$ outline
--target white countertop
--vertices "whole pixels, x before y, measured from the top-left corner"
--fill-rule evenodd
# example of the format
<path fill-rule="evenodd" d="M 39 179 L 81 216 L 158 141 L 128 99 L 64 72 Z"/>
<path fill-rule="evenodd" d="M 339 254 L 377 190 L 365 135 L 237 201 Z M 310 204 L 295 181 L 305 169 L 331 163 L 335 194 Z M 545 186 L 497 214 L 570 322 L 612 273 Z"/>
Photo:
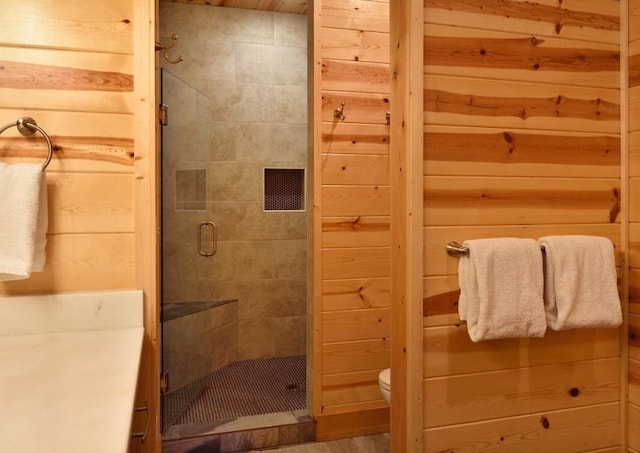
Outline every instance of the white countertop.
<path fill-rule="evenodd" d="M 142 319 L 142 295 L 140 291 L 117 291 L 53 296 L 0 297 L 0 451 L 30 453 L 59 452 L 126 453 L 128 445 L 143 334 Z"/>

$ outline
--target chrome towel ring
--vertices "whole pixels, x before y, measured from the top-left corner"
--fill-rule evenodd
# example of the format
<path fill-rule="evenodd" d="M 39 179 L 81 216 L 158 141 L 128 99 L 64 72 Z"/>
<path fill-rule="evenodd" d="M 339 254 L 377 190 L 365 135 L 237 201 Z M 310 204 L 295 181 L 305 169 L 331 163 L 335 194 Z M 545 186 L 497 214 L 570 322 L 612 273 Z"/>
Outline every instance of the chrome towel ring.
<path fill-rule="evenodd" d="M 45 170 L 51 161 L 53 153 L 53 147 L 50 139 L 46 132 L 39 126 L 33 118 L 27 117 L 21 117 L 17 121 L 6 124 L 0 128 L 0 134 L 1 134 L 8 129 L 15 126 L 24 137 L 32 135 L 37 131 L 41 133 L 47 142 L 48 148 L 48 154 L 42 169 Z"/>

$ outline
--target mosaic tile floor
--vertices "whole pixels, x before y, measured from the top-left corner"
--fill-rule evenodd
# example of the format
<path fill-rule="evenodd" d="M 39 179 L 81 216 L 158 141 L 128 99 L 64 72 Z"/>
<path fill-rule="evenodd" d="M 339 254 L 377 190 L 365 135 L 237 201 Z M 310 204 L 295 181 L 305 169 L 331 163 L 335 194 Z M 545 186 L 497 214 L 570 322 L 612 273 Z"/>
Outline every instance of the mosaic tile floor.
<path fill-rule="evenodd" d="M 197 424 L 210 421 L 233 419 L 246 416 L 301 410 L 306 407 L 306 355 L 238 361 L 214 372 L 204 380 L 178 390 L 165 397 L 163 410 L 164 418 L 172 425 Z"/>

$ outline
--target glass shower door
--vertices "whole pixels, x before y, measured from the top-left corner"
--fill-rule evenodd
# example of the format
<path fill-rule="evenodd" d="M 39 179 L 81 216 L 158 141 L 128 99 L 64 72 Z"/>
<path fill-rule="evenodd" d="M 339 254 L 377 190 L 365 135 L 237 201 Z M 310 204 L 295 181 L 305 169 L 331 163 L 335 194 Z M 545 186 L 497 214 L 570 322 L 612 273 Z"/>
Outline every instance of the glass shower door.
<path fill-rule="evenodd" d="M 161 69 L 161 103 L 166 109 L 165 124 L 161 127 L 162 209 L 162 292 L 162 367 L 165 383 L 162 400 L 163 430 L 177 419 L 184 410 L 198 395 L 211 368 L 211 352 L 204 347 L 199 326 L 203 324 L 203 314 L 212 304 L 213 289 L 207 276 L 213 264 L 212 255 L 215 245 L 214 229 L 207 213 L 207 165 L 210 136 L 208 127 L 209 99 L 189 84 L 172 74 L 167 69 Z"/>

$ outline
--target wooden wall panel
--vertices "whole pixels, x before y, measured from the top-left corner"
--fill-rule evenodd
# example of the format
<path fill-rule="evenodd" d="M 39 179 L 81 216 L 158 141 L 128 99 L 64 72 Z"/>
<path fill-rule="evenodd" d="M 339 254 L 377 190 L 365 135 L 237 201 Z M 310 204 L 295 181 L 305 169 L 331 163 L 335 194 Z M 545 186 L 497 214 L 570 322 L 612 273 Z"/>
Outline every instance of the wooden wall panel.
<path fill-rule="evenodd" d="M 629 439 L 630 452 L 638 451 L 636 446 L 640 445 L 640 405 L 630 403 L 628 411 Z"/>
<path fill-rule="evenodd" d="M 425 181 L 424 191 L 425 209 L 430 215 L 425 215 L 426 226 L 464 225 L 469 223 L 469 216 L 473 217 L 473 223 L 479 225 L 501 225 L 566 223 L 617 223 L 620 210 L 619 180 L 594 179 L 594 180 L 538 178 L 540 186 L 532 187 L 530 179 L 520 178 L 483 178 L 427 177 Z"/>
<path fill-rule="evenodd" d="M 385 277 L 389 275 L 389 268 L 390 264 L 388 258 L 389 248 L 384 248 L 374 247 L 372 248 L 357 248 L 325 249 L 323 254 L 321 263 L 323 276 L 328 280 L 343 279 L 352 279 L 360 277 Z"/>
<path fill-rule="evenodd" d="M 322 284 L 323 308 L 325 312 L 363 308 L 381 308 L 390 307 L 390 284 L 388 276 L 383 278 L 364 278 L 352 279 L 324 280 Z"/>
<path fill-rule="evenodd" d="M 56 159 L 51 160 L 47 171 L 70 173 L 80 172 L 93 173 L 103 171 L 111 173 L 131 173 L 134 161 L 133 139 L 124 138 L 63 136 L 50 136 L 55 148 Z M 0 157 L 4 163 L 19 162 L 42 162 L 47 153 L 46 144 L 37 137 L 28 140 L 23 137 L 7 137 L 0 142 Z"/>
<path fill-rule="evenodd" d="M 322 123 L 322 140 L 321 145 L 323 154 L 362 154 L 371 155 L 375 154 L 388 155 L 389 151 L 389 129 L 387 125 L 365 124 L 353 124 L 346 121 L 338 123 L 331 121 L 331 116 L 327 116 L 329 122 Z M 379 122 L 379 116 L 386 108 L 380 108 L 375 116 L 375 120 Z M 327 102 L 325 111 L 330 114 L 329 109 L 333 104 Z M 388 102 L 381 101 L 382 104 L 388 104 Z M 347 112 L 351 117 L 350 108 Z"/>
<path fill-rule="evenodd" d="M 324 129 L 329 127 L 333 130 L 337 130 L 340 126 L 334 123 L 334 113 L 335 109 L 340 107 L 342 102 L 345 102 L 344 113 L 345 115 L 344 124 L 359 123 L 357 127 L 362 123 L 370 127 L 374 125 L 384 125 L 386 121 L 386 112 L 390 111 L 388 94 L 380 93 L 340 92 L 336 91 L 323 91 L 322 96 L 322 120 L 325 122 Z M 362 128 L 357 135 L 362 141 L 369 138 L 365 128 Z M 331 138 L 325 134 L 324 139 Z M 388 129 L 387 127 L 386 134 L 388 137 Z M 333 87 L 337 87 L 336 83 Z"/>
<path fill-rule="evenodd" d="M 328 343 L 324 344 L 323 353 L 323 360 L 322 367 L 325 375 L 371 370 L 380 370 L 389 367 L 389 353 L 390 341 L 386 339 L 380 339 L 356 341 L 339 343 Z"/>
<path fill-rule="evenodd" d="M 322 0 L 314 17 L 316 23 L 315 96 L 319 117 L 315 119 L 316 153 L 314 177 L 317 181 L 315 208 L 315 265 L 320 267 L 313 280 L 317 291 L 314 321 L 317 338 L 315 343 L 313 377 L 315 384 L 313 414 L 317 421 L 316 438 L 324 439 L 389 430 L 389 411 L 381 396 L 377 381 L 378 373 L 390 364 L 391 306 L 390 273 L 390 208 L 389 127 L 386 114 L 390 110 L 389 37 L 389 5 L 387 1 L 367 0 Z M 334 111 L 343 104 L 344 119 L 335 118 Z M 352 423 L 347 430 L 344 422 Z"/>
<path fill-rule="evenodd" d="M 629 168 L 629 178 L 636 178 L 640 176 L 640 131 L 629 132 L 629 160 L 628 164 Z"/>
<path fill-rule="evenodd" d="M 52 109 L 38 110 L 34 109 L 33 117 L 37 122 L 50 136 L 55 150 L 58 144 L 54 142 L 53 137 L 76 137 L 84 140 L 100 138 L 121 140 L 134 139 L 134 126 L 131 115 L 125 112 L 119 113 L 87 112 L 76 112 L 62 108 L 58 110 Z M 27 114 L 31 114 L 32 110 L 18 106 L 8 106 L 4 104 L 4 99 L 0 98 L 0 115 L 8 120 L 4 124 Z M 13 127 L 2 134 L 3 140 L 12 137 L 21 137 Z M 64 97 L 68 94 L 64 91 L 56 94 L 57 98 L 62 98 L 59 102 L 64 105 Z M 93 92 L 88 91 L 83 93 L 87 97 L 93 96 Z M 54 162 L 60 156 L 54 153 Z M 34 134 L 33 139 L 39 138 Z M 28 90 L 24 96 L 28 97 Z M 99 143 L 95 143 L 97 148 Z"/>
<path fill-rule="evenodd" d="M 374 63 L 363 61 L 348 61 L 330 60 L 325 58 L 322 65 L 323 87 L 327 90 L 359 92 L 370 93 L 389 93 L 389 68 L 388 63 Z"/>
<path fill-rule="evenodd" d="M 425 427 L 433 427 L 483 420 L 489 413 L 494 418 L 500 418 L 531 413 L 617 401 L 620 393 L 620 360 L 615 358 L 578 362 L 566 362 L 558 364 L 434 378 L 425 380 L 424 393 L 428 401 L 424 413 Z"/>
<path fill-rule="evenodd" d="M 352 29 L 328 28 L 323 29 L 321 38 L 322 46 L 322 52 L 325 58 L 332 59 L 371 62 L 381 62 L 388 63 L 390 54 L 389 41 L 389 37 L 388 33 L 372 32 Z"/>
<path fill-rule="evenodd" d="M 449 0 L 425 0 L 425 15 L 427 23 L 484 29 L 494 31 L 502 31 L 581 40 L 588 42 L 607 43 L 618 45 L 620 35 L 619 4 L 618 0 L 577 0 L 558 2 L 549 0 L 528 3 L 515 1 L 488 0 L 473 0 L 456 2 L 453 6 Z"/>
<path fill-rule="evenodd" d="M 640 86 L 634 86 L 630 85 L 628 97 L 629 107 L 629 123 L 630 131 L 637 132 L 640 128 Z M 631 59 L 630 62 L 634 62 Z"/>
<path fill-rule="evenodd" d="M 634 359 L 630 359 L 629 362 L 628 388 L 629 396 L 629 403 L 634 405 L 640 406 L 640 360 Z"/>
<path fill-rule="evenodd" d="M 78 173 L 70 174 L 50 172 L 47 179 L 49 204 L 57 208 L 50 211 L 48 234 L 77 233 L 96 233 L 125 232 L 132 233 L 135 229 L 133 200 L 130 195 L 133 189 L 133 176 L 117 174 L 84 174 Z"/>
<path fill-rule="evenodd" d="M 567 452 L 582 452 L 600 448 L 605 448 L 619 445 L 619 402 L 531 414 L 501 419 L 496 419 L 468 424 L 426 429 L 423 434 L 427 440 L 427 446 L 424 451 L 431 453 L 447 451 L 468 452 L 506 452 L 517 451 L 523 453 L 538 453 L 542 451 Z"/>
<path fill-rule="evenodd" d="M 430 38 L 425 40 L 424 57 L 426 74 L 443 74 L 469 77 L 491 79 L 496 77 L 496 71 L 499 70 L 499 77 L 504 79 L 555 84 L 558 80 L 578 86 L 617 88 L 619 84 L 619 73 L 620 59 L 618 44 L 605 44 L 549 37 L 525 36 L 520 33 L 504 33 L 486 30 L 427 24 L 424 31 Z"/>
<path fill-rule="evenodd" d="M 616 244 L 617 265 L 626 265 L 622 224 L 624 220 L 621 169 L 625 157 L 622 153 L 620 83 L 620 3 L 616 1 L 568 1 L 467 0 L 463 1 L 425 0 L 424 47 L 424 312 L 424 387 L 425 398 L 424 429 L 425 452 L 556 451 L 621 451 L 621 393 L 621 341 L 619 329 L 588 329 L 559 332 L 547 331 L 544 339 L 507 339 L 473 343 L 457 315 L 458 284 L 457 279 L 458 260 L 445 255 L 445 245 L 450 241 L 497 237 L 537 238 L 547 235 L 578 234 L 606 236 Z M 599 436 L 582 436 L 587 427 L 598 425 Z M 620 285 L 625 285 L 623 267 L 619 267 Z"/>
<path fill-rule="evenodd" d="M 322 28 L 337 28 L 341 29 L 365 31 L 381 32 L 389 34 L 389 14 L 388 1 L 384 0 L 379 1 L 373 0 L 322 0 Z"/>
<path fill-rule="evenodd" d="M 487 79 L 477 79 L 436 75 L 425 75 L 425 115 L 429 124 L 497 127 L 554 130 L 565 130 L 610 133 L 619 133 L 620 112 L 619 91 L 614 89 L 582 87 L 570 85 L 559 85 L 539 84 L 516 81 L 502 81 Z"/>
<path fill-rule="evenodd" d="M 390 190 L 388 186 L 324 186 L 322 189 L 321 198 L 324 214 L 329 217 L 344 216 L 384 216 L 389 214 Z"/>
<path fill-rule="evenodd" d="M 378 370 L 371 370 L 359 372 L 330 375 L 323 376 L 323 397 L 322 401 L 323 413 L 328 414 L 345 412 L 345 410 L 350 411 L 354 405 L 353 401 L 358 401 L 357 405 L 361 408 L 365 407 L 376 408 L 384 407 L 380 400 L 380 390 L 377 383 L 378 375 Z"/>
<path fill-rule="evenodd" d="M 108 2 L 97 2 L 81 0 L 68 0 L 62 5 L 58 2 L 45 2 L 28 0 L 15 5 L 6 5 L 5 11 L 0 18 L 0 27 L 3 31 L 2 44 L 8 46 L 49 48 L 131 54 L 133 47 L 133 4 L 131 0 L 115 0 Z"/>
<path fill-rule="evenodd" d="M 617 357 L 620 342 L 618 332 L 614 329 L 588 329 L 559 332 L 547 331 L 543 339 L 503 339 L 486 342 L 473 343 L 469 338 L 465 327 L 458 325 L 426 328 L 424 332 L 424 352 L 429 361 L 425 361 L 423 374 L 425 378 L 492 371 L 522 367 L 529 367 L 575 361 Z"/>
<path fill-rule="evenodd" d="M 621 162 L 620 149 L 620 139 L 618 135 L 592 134 L 585 132 L 557 131 L 531 131 L 508 129 L 498 130 L 491 128 L 427 125 L 425 129 L 424 140 L 429 159 L 424 161 L 424 174 L 430 176 L 455 175 L 550 177 L 618 177 Z"/>
<path fill-rule="evenodd" d="M 638 366 L 640 358 L 638 343 L 640 336 L 640 272 L 640 217 L 638 213 L 639 205 L 640 173 L 640 23 L 640 0 L 628 0 L 628 54 L 627 58 L 628 72 L 628 91 L 627 96 L 629 112 L 628 129 L 629 135 L 628 139 L 629 213 L 629 248 L 628 252 L 629 280 L 629 326 L 628 401 L 628 445 L 631 451 L 640 451 L 640 409 L 639 370 Z"/>
<path fill-rule="evenodd" d="M 47 236 L 47 263 L 43 272 L 33 274 L 30 279 L 3 282 L 0 291 L 5 295 L 53 294 L 78 291 L 118 289 L 135 289 L 135 239 L 132 233 L 122 234 L 56 234 Z"/>
<path fill-rule="evenodd" d="M 330 185 L 389 185 L 389 161 L 387 156 L 379 155 L 371 155 L 373 156 L 361 155 L 327 154 L 323 160 L 323 165 L 322 178 L 323 184 Z"/>
<path fill-rule="evenodd" d="M 391 333 L 390 318 L 391 314 L 389 308 L 383 308 L 379 309 L 357 309 L 349 311 L 331 311 L 323 314 L 322 335 L 324 342 L 340 342 L 382 338 L 383 339 L 389 338 Z"/>
<path fill-rule="evenodd" d="M 31 115 L 49 135 L 55 150 L 47 175 L 49 217 L 47 259 L 44 271 L 23 282 L 5 282 L 0 285 L 0 294 L 51 293 L 75 290 L 131 288 L 135 286 L 134 206 L 133 85 L 133 3 L 128 0 L 117 0 L 108 6 L 76 1 L 66 2 L 63 6 L 29 1 L 18 7 L 9 7 L 0 22 L 3 29 L 2 58 L 0 76 L 0 115 L 3 124 Z M 42 161 L 46 155 L 46 144 L 39 133 L 25 139 L 13 127 L 0 136 L 0 159 L 7 162 Z"/>
<path fill-rule="evenodd" d="M 629 272 L 629 310 L 631 314 L 636 314 L 640 315 L 640 271 L 638 263 L 640 263 L 638 253 L 638 248 L 636 248 L 633 254 L 635 258 L 632 262 L 630 259 L 631 264 L 631 268 Z"/>
<path fill-rule="evenodd" d="M 372 246 L 384 246 L 388 247 L 390 244 L 389 238 L 390 220 L 388 216 L 358 216 L 354 217 L 327 217 L 323 219 L 322 226 L 322 242 L 324 247 L 339 247 L 348 244 L 353 247 Z"/>

